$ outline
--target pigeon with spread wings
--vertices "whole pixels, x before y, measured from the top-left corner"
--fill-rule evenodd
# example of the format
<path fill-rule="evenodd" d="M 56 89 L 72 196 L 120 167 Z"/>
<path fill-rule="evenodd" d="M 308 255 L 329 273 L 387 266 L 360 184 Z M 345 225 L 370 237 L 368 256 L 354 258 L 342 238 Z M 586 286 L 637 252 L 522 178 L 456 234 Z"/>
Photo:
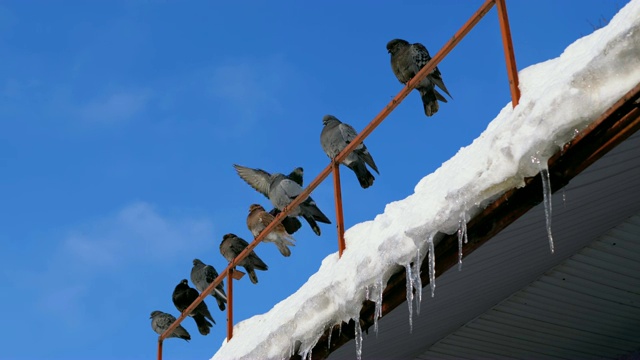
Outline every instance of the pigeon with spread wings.
<path fill-rule="evenodd" d="M 303 190 L 301 186 L 295 181 L 280 173 L 271 174 L 261 169 L 248 168 L 235 164 L 233 165 L 239 176 L 253 188 L 267 197 L 277 209 L 282 210 L 294 200 Z M 298 206 L 291 211 L 288 215 L 295 216 L 302 216 L 309 224 L 318 237 L 321 233 L 320 229 L 316 221 L 324 223 L 331 224 L 331 222 L 320 210 L 313 199 L 309 196 Z"/>

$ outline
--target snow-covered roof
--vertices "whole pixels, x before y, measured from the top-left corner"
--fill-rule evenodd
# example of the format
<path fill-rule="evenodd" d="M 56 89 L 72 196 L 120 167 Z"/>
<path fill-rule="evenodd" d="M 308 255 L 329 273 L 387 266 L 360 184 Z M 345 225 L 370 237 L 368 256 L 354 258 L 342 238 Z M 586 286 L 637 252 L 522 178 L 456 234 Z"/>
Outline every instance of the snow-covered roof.
<path fill-rule="evenodd" d="M 296 292 L 276 305 L 267 313 L 250 318 L 235 325 L 233 338 L 229 342 L 225 340 L 213 359 L 286 359 L 294 352 L 305 356 L 329 327 L 359 317 L 363 301 L 368 297 L 380 304 L 381 296 L 370 296 L 371 289 L 377 289 L 378 294 L 392 274 L 414 262 L 418 267 L 424 256 L 434 245 L 432 239 L 437 232 L 455 233 L 460 225 L 460 219 L 470 219 L 490 201 L 510 189 L 524 185 L 525 178 L 533 176 L 545 168 L 548 159 L 579 132 L 591 123 L 626 92 L 640 82 L 640 0 L 634 0 L 624 7 L 607 26 L 573 43 L 557 58 L 528 67 L 519 73 L 522 96 L 515 110 L 508 103 L 486 129 L 471 145 L 465 147 L 433 173 L 423 178 L 416 186 L 413 195 L 387 205 L 384 212 L 372 220 L 355 225 L 345 233 L 347 248 L 339 260 L 337 253 L 325 257 L 318 271 Z"/>

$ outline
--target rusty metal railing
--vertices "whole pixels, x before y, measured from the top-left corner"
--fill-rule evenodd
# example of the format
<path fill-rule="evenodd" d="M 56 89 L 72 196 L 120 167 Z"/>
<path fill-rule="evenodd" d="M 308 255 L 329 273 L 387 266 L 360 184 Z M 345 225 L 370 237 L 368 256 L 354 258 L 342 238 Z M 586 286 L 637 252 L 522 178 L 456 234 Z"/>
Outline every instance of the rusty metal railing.
<path fill-rule="evenodd" d="M 520 96 L 518 77 L 505 0 L 486 0 L 476 12 L 470 18 L 438 52 L 374 118 L 356 137 L 346 148 L 342 150 L 290 204 L 284 208 L 266 228 L 244 249 L 194 301 L 158 339 L 157 359 L 162 360 L 162 350 L 163 342 L 198 304 L 204 300 L 226 276 L 228 281 L 227 296 L 227 342 L 233 337 L 233 278 L 239 279 L 243 274 L 235 269 L 238 263 L 248 255 L 262 240 L 269 233 L 296 207 L 310 195 L 312 191 L 333 172 L 339 257 L 345 249 L 344 234 L 344 222 L 343 215 L 339 165 L 349 155 L 408 95 L 444 58 L 469 32 L 488 12 L 496 4 L 499 18 L 513 107 L 518 104 Z"/>

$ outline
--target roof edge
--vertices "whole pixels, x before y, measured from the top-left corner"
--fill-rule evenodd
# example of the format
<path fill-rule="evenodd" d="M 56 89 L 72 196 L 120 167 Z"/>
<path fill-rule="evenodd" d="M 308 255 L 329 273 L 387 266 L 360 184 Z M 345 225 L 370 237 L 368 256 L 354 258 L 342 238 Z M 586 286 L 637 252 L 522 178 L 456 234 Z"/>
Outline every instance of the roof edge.
<path fill-rule="evenodd" d="M 547 161 L 553 193 L 567 185 L 573 178 L 640 129 L 640 82 L 590 125 L 570 141 Z M 525 186 L 509 190 L 487 206 L 467 224 L 468 243 L 463 246 L 463 256 L 466 257 L 531 209 L 543 201 L 542 178 L 540 174 L 525 180 Z M 325 359 L 335 350 L 355 338 L 355 321 L 336 325 L 329 329 L 321 336 L 311 352 L 313 359 Z M 403 267 L 398 272 L 391 276 L 383 293 L 382 317 L 406 301 L 406 274 Z M 458 243 L 457 234 L 439 234 L 441 239 L 435 248 L 437 277 L 458 263 Z M 375 302 L 365 300 L 360 313 L 360 327 L 365 332 L 374 324 Z M 423 288 L 429 284 L 428 264 L 425 260 L 420 268 Z M 289 359 L 301 360 L 300 354 Z"/>

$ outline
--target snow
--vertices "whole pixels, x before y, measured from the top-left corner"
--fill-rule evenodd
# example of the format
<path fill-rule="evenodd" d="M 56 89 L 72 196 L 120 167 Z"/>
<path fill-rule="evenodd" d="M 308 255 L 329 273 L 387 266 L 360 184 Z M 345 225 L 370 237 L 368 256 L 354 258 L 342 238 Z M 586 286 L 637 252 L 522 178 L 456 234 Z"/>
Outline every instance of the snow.
<path fill-rule="evenodd" d="M 370 292 L 378 304 L 381 284 L 386 284 L 390 276 L 402 267 L 414 271 L 409 264 L 432 248 L 436 232 L 451 234 L 459 231 L 460 239 L 467 234 L 462 223 L 471 218 L 492 200 L 511 188 L 524 186 L 524 179 L 546 169 L 547 159 L 587 126 L 623 95 L 640 82 L 640 0 L 634 0 L 628 4 L 604 27 L 568 46 L 559 57 L 529 67 L 519 72 L 522 96 L 516 110 L 508 103 L 481 135 L 470 145 L 460 149 L 456 155 L 418 183 L 412 195 L 387 205 L 384 212 L 372 220 L 355 225 L 345 233 L 346 247 L 341 260 L 336 253 L 325 257 L 318 271 L 296 292 L 276 305 L 267 313 L 255 316 L 235 325 L 233 339 L 224 342 L 212 359 L 286 359 L 293 353 L 308 355 L 322 334 L 332 326 L 358 318 L 363 302 Z M 550 245 L 553 252 L 549 207 L 547 216 Z M 357 336 L 357 355 L 361 354 L 362 338 Z M 416 288 L 415 275 L 408 279 Z M 411 310 L 413 301 L 407 300 Z"/>

